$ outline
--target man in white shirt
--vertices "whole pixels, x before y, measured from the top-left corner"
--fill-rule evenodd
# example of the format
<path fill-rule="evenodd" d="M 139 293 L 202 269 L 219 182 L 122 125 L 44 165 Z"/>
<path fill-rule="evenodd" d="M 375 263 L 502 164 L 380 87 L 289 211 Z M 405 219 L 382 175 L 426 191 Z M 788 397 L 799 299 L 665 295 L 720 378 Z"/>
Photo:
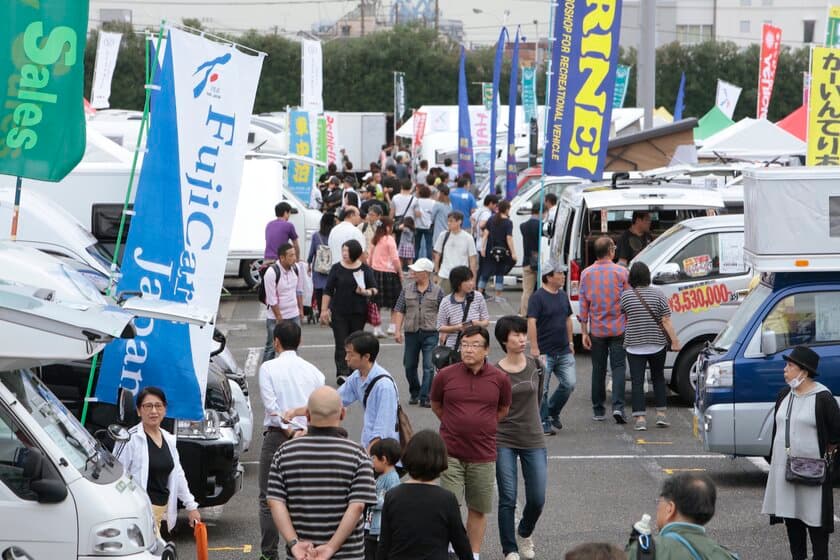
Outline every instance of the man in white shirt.
<path fill-rule="evenodd" d="M 441 232 L 434 245 L 435 279 L 446 294 L 451 293 L 451 286 L 449 282 L 449 273 L 454 268 L 468 262 L 474 278 L 477 273 L 477 252 L 474 240 L 470 234 L 462 229 L 463 215 L 457 211 L 449 212 L 447 219 L 448 231 Z"/>
<path fill-rule="evenodd" d="M 275 355 L 273 342 L 274 338 L 274 329 L 277 321 L 286 319 L 294 321 L 299 324 L 303 315 L 303 298 L 304 284 L 296 263 L 296 251 L 293 245 L 289 243 L 285 243 L 278 248 L 277 254 L 278 260 L 267 269 L 263 277 L 263 283 L 265 288 L 266 320 L 267 337 L 264 349 L 263 362 L 273 359 Z"/>
<path fill-rule="evenodd" d="M 297 351 L 301 338 L 301 327 L 291 320 L 281 320 L 275 326 L 273 343 L 278 357 L 261 364 L 258 375 L 260 394 L 265 411 L 264 424 L 265 431 L 260 456 L 259 479 L 259 503 L 262 558 L 278 558 L 278 533 L 266 498 L 268 477 L 274 455 L 278 448 L 293 436 L 294 432 L 306 426 L 306 416 L 283 419 L 284 411 L 306 406 L 312 392 L 325 384 L 325 377 L 316 367 L 297 355 Z M 292 420 L 294 424 L 288 423 L 284 420 Z"/>
<path fill-rule="evenodd" d="M 366 241 L 364 235 L 357 226 L 361 223 L 361 216 L 358 208 L 354 206 L 349 206 L 344 208 L 340 215 L 342 222 L 334 227 L 329 235 L 328 244 L 331 254 L 332 264 L 340 263 L 342 256 L 342 245 L 351 239 L 357 240 L 363 248 L 366 247 Z"/>
<path fill-rule="evenodd" d="M 480 249 L 483 236 L 483 230 L 487 222 L 497 210 L 499 202 L 499 197 L 494 194 L 490 194 L 484 197 L 483 206 L 476 210 L 471 219 L 473 234 L 477 249 Z"/>
<path fill-rule="evenodd" d="M 393 220 L 398 221 L 407 216 L 414 218 L 414 212 L 417 206 L 417 198 L 411 194 L 411 190 L 412 186 L 410 182 L 406 181 L 401 183 L 401 189 L 400 193 L 394 196 L 391 201 L 390 216 Z"/>

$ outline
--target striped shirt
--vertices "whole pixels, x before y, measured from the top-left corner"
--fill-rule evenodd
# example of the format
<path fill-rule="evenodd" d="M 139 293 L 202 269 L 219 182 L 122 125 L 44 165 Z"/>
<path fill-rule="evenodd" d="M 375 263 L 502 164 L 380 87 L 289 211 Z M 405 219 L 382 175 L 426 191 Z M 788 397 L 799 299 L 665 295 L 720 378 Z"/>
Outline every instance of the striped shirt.
<path fill-rule="evenodd" d="M 268 478 L 267 499 L 285 503 L 299 540 L 311 541 L 317 546 L 327 543 L 338 528 L 349 503 L 375 504 L 377 500 L 371 460 L 360 445 L 347 439 L 342 428 L 323 428 L 310 426 L 308 435 L 288 441 L 280 447 L 274 456 Z M 338 560 L 362 560 L 364 556 L 363 518 L 361 515 L 357 526 L 333 557 Z M 287 551 L 286 559 L 294 560 Z"/>
<path fill-rule="evenodd" d="M 626 318 L 626 328 L 624 342 L 625 347 L 648 345 L 663 346 L 667 344 L 667 340 L 658 324 L 640 301 L 633 289 L 627 289 L 622 294 L 620 300 L 621 309 Z M 670 317 L 671 313 L 667 300 L 661 291 L 653 287 L 648 286 L 636 288 L 656 318 L 660 320 L 664 317 Z"/>
<path fill-rule="evenodd" d="M 582 271 L 579 290 L 580 310 L 579 319 L 582 324 L 589 323 L 588 333 L 596 337 L 604 337 L 619 336 L 623 334 L 625 329 L 625 318 L 620 309 L 620 299 L 622 291 L 628 288 L 628 269 L 609 261 L 597 261 Z"/>
<path fill-rule="evenodd" d="M 460 302 L 456 301 L 453 294 L 442 300 L 438 312 L 437 325 L 438 331 L 443 326 L 459 325 L 463 322 L 464 312 L 466 301 Z M 489 312 L 484 298 L 480 292 L 474 291 L 474 300 L 470 306 L 466 320 L 468 321 L 483 320 L 489 320 Z M 446 339 L 445 345 L 454 349 L 457 339 L 457 333 L 450 333 Z"/>

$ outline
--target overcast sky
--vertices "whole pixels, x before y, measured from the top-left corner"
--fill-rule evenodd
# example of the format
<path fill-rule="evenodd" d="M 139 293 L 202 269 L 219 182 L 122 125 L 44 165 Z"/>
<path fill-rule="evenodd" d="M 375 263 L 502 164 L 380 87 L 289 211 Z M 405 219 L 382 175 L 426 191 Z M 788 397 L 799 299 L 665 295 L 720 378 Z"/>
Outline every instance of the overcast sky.
<path fill-rule="evenodd" d="M 275 26 L 289 33 L 311 30 L 313 23 L 334 21 L 358 5 L 358 0 L 90 0 L 90 16 L 95 22 L 100 16 L 100 9 L 122 8 L 131 10 L 134 24 L 148 25 L 165 18 L 176 21 L 186 16 L 202 19 L 207 27 L 239 33 L 249 28 L 270 29 Z M 467 43 L 494 43 L 503 22 L 514 27 L 519 23 L 522 27 L 522 33 L 531 41 L 539 28 L 540 37 L 547 37 L 550 15 L 550 0 L 439 0 L 441 18 L 463 20 Z M 381 0 L 381 5 L 392 12 L 393 0 Z M 435 0 L 411 0 L 415 5 L 427 2 L 433 6 Z"/>

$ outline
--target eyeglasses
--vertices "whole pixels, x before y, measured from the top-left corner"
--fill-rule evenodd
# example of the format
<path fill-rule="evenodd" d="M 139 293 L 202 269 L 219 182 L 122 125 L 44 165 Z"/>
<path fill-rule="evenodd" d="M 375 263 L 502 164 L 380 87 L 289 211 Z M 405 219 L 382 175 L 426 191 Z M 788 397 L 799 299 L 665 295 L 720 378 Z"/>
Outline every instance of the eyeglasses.
<path fill-rule="evenodd" d="M 146 411 L 157 410 L 163 410 L 167 407 L 164 403 L 160 402 L 154 403 L 145 403 L 141 405 L 141 408 Z"/>
<path fill-rule="evenodd" d="M 461 346 L 462 349 L 482 349 L 486 346 L 482 343 L 462 343 Z"/>

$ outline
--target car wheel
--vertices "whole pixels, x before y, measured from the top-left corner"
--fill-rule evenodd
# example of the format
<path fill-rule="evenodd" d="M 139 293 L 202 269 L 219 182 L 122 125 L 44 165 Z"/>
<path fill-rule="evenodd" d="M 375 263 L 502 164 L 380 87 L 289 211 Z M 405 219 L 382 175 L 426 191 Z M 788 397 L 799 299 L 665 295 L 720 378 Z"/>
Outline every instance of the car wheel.
<path fill-rule="evenodd" d="M 259 272 L 263 264 L 263 259 L 256 259 L 252 260 L 244 260 L 240 261 L 240 276 L 245 282 L 249 289 L 255 289 L 259 284 L 261 280 Z"/>
<path fill-rule="evenodd" d="M 696 393 L 691 381 L 692 375 L 696 375 L 696 364 L 697 358 L 705 345 L 705 340 L 691 344 L 681 352 L 675 364 L 671 382 L 672 387 L 686 404 L 693 405 Z"/>

